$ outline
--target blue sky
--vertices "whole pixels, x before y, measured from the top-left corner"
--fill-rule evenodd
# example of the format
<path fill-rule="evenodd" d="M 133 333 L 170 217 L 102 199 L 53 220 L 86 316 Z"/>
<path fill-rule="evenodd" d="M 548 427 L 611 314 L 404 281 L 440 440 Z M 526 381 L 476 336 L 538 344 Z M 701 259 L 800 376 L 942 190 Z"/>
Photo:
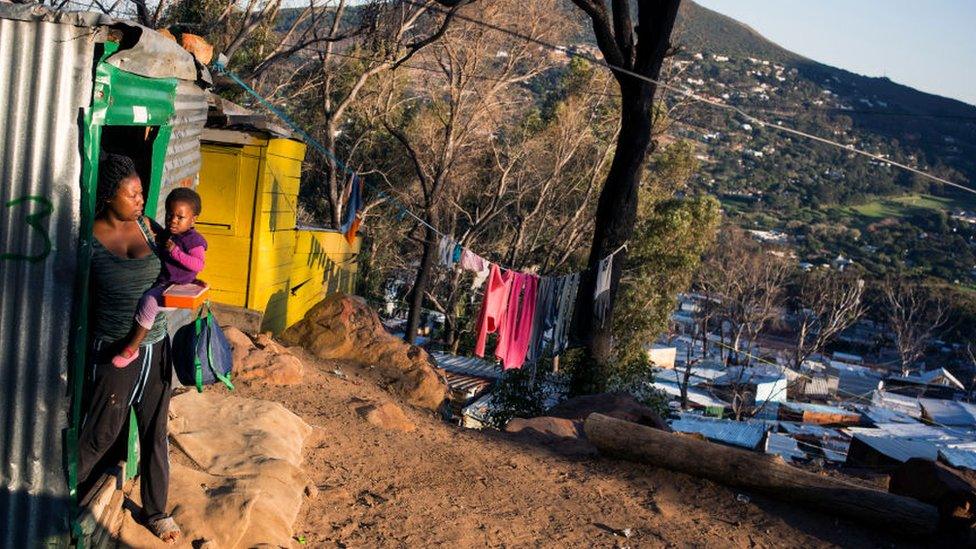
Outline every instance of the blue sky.
<path fill-rule="evenodd" d="M 869 76 L 883 76 L 924 91 L 958 99 L 976 105 L 976 0 L 783 0 L 696 0 L 699 4 L 746 23 L 769 39 L 792 51 L 818 61 Z"/>

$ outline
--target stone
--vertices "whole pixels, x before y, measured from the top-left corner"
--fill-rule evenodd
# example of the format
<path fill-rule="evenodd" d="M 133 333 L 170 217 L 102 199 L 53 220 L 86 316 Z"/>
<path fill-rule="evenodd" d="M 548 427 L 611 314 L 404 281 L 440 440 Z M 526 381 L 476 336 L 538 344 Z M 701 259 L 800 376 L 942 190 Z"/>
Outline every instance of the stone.
<path fill-rule="evenodd" d="M 186 33 L 182 33 L 179 38 L 179 42 L 180 46 L 193 55 L 199 63 L 205 65 L 209 64 L 213 57 L 214 48 L 203 38 L 197 35 Z"/>
<path fill-rule="evenodd" d="M 434 361 L 423 349 L 409 344 L 386 332 L 378 317 L 361 298 L 342 294 L 333 294 L 311 308 L 303 319 L 285 331 L 280 338 L 287 345 L 300 345 L 318 357 L 327 360 L 343 360 L 351 362 L 377 376 L 379 383 L 414 406 L 435 410 L 439 408 L 447 396 L 446 380 Z"/>
<path fill-rule="evenodd" d="M 401 409 L 391 402 L 378 405 L 372 403 L 355 409 L 358 415 L 368 422 L 380 428 L 405 432 L 411 432 L 416 429 L 416 425 L 410 421 Z"/>
<path fill-rule="evenodd" d="M 171 462 L 169 501 L 174 519 L 183 532 L 186 545 L 196 540 L 207 540 L 211 547 L 294 547 L 292 529 L 305 498 L 314 495 L 316 489 L 300 466 L 305 439 L 312 433 L 312 428 L 279 403 L 239 397 L 216 391 L 200 393 L 185 393 L 171 399 L 169 425 L 173 446 L 183 452 L 197 468 L 185 466 L 178 461 Z M 120 536 L 120 546 L 143 547 L 168 547 L 127 515 Z M 139 501 L 137 482 L 133 494 L 134 501 Z"/>
<path fill-rule="evenodd" d="M 231 327 L 224 330 L 226 336 L 232 347 L 233 364 L 232 379 L 248 382 L 254 381 L 276 385 L 292 385 L 302 383 L 304 376 L 304 366 L 301 360 L 271 338 L 269 334 L 260 334 L 253 339 L 236 328 Z"/>
<path fill-rule="evenodd" d="M 542 435 L 563 438 L 577 439 L 583 437 L 582 422 L 562 418 L 548 417 L 544 416 L 527 419 L 517 418 L 510 420 L 505 427 L 505 431 L 512 433 L 516 433 L 530 431 Z"/>
<path fill-rule="evenodd" d="M 670 432 L 672 431 L 664 419 L 650 408 L 639 403 L 630 394 L 621 392 L 579 396 L 565 401 L 552 408 L 547 412 L 549 416 L 584 421 L 591 413 L 598 413 L 623 420 Z"/>

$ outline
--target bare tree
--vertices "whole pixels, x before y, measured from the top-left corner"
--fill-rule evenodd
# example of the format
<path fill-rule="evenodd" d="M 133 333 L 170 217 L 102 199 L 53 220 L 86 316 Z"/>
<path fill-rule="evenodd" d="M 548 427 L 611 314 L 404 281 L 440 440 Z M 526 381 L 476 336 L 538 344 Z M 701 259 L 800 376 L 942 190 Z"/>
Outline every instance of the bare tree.
<path fill-rule="evenodd" d="M 464 164 L 478 155 L 474 152 L 490 142 L 500 121 L 517 102 L 512 93 L 513 87 L 534 77 L 553 64 L 548 57 L 530 42 L 513 38 L 468 21 L 458 21 L 420 60 L 440 71 L 441 78 L 415 90 L 416 104 L 404 110 L 401 120 L 384 120 L 385 127 L 404 150 L 414 173 L 418 193 L 400 192 L 401 200 L 419 211 L 427 224 L 422 230 L 423 251 L 410 296 L 410 309 L 405 337 L 412 342 L 419 324 L 423 299 L 433 297 L 428 293 L 437 245 L 437 234 L 431 226 L 453 234 L 457 226 L 458 210 L 451 201 L 457 202 L 459 189 L 467 183 L 460 175 L 472 173 L 463 169 Z M 482 5 L 480 15 L 482 20 L 500 22 L 517 19 L 519 32 L 538 38 L 553 36 L 561 29 L 553 1 L 534 2 L 527 7 L 512 1 L 500 1 Z M 453 310 L 449 302 L 443 309 Z"/>
<path fill-rule="evenodd" d="M 894 337 L 894 343 L 899 355 L 899 363 L 902 375 L 907 375 L 921 357 L 937 331 L 949 322 L 949 304 L 934 292 L 921 284 L 902 278 L 888 277 L 881 283 L 882 301 L 884 308 L 882 312 Z"/>
<path fill-rule="evenodd" d="M 792 303 L 795 337 L 790 356 L 790 363 L 794 370 L 800 371 L 803 363 L 812 355 L 823 351 L 830 342 L 864 315 L 866 309 L 863 301 L 864 281 L 851 273 L 831 270 L 819 270 L 801 275 L 797 290 Z"/>
<path fill-rule="evenodd" d="M 723 343 L 728 339 L 728 346 L 723 348 L 726 364 L 749 364 L 756 341 L 768 324 L 779 315 L 783 304 L 784 290 L 791 267 L 788 262 L 764 249 L 741 229 L 730 227 L 723 231 L 699 272 L 698 287 L 711 298 L 717 300 L 717 315 Z"/>

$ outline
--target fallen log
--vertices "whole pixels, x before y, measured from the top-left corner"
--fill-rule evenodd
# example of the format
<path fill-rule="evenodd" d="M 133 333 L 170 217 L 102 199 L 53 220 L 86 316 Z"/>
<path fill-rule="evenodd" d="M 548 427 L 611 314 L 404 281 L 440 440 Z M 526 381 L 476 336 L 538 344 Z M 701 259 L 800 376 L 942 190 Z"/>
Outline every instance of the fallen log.
<path fill-rule="evenodd" d="M 604 454 L 705 478 L 730 486 L 757 491 L 778 499 L 810 505 L 845 518 L 858 519 L 877 525 L 916 535 L 932 533 L 937 529 L 939 517 L 935 507 L 910 498 L 859 486 L 834 478 L 823 476 L 788 465 L 777 457 L 734 448 L 652 428 L 595 413 L 586 418 L 584 429 L 587 438 Z"/>

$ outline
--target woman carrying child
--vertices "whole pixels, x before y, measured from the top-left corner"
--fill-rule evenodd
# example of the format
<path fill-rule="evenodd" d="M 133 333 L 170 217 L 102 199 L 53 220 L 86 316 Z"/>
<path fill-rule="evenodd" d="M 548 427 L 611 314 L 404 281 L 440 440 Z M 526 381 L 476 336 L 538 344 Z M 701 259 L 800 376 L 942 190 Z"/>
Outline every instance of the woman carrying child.
<path fill-rule="evenodd" d="M 150 230 L 151 220 L 143 215 L 144 201 L 142 184 L 131 158 L 119 155 L 107 155 L 100 163 L 93 231 L 90 276 L 91 346 L 89 352 L 91 370 L 85 373 L 90 388 L 85 393 L 87 403 L 78 442 L 78 481 L 83 485 L 94 474 L 101 473 L 95 468 L 118 439 L 129 416 L 130 406 L 135 411 L 140 447 L 140 492 L 142 508 L 141 522 L 163 541 L 176 544 L 182 533 L 167 511 L 169 474 L 168 435 L 168 411 L 173 373 L 166 317 L 158 314 L 158 300 L 143 299 L 146 294 L 156 295 L 161 284 L 192 279 L 202 266 L 202 240 L 193 236 L 192 226 L 200 209 L 198 196 L 191 191 L 174 192 L 167 201 L 167 231 L 157 226 Z M 115 360 L 119 355 L 126 358 L 126 365 L 120 367 Z M 133 329 L 133 317 L 140 328 Z"/>

